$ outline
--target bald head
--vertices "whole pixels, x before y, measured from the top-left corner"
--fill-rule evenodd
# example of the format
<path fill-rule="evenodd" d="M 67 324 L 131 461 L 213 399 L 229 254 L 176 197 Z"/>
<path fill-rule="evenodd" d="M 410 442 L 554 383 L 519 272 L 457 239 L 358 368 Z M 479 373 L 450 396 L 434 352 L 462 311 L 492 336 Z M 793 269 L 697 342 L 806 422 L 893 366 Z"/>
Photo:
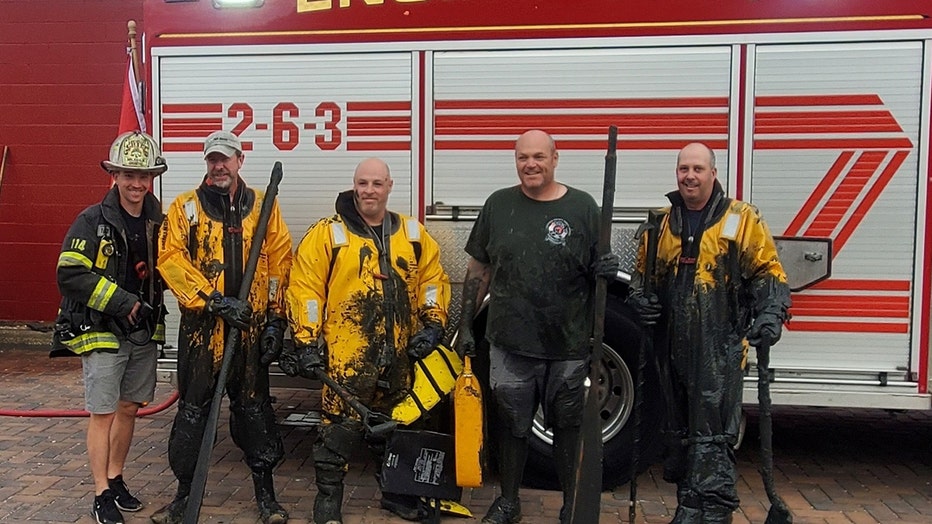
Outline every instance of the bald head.
<path fill-rule="evenodd" d="M 684 201 L 688 210 L 702 210 L 710 199 L 714 186 L 717 172 L 714 166 L 715 162 L 714 152 L 707 145 L 700 143 L 691 143 L 684 147 L 677 156 L 677 164 L 676 173 L 678 190 Z"/>
<path fill-rule="evenodd" d="M 515 157 L 517 173 L 521 183 L 521 190 L 528 196 L 537 200 L 550 200 L 562 194 L 562 185 L 555 182 L 555 170 L 557 166 L 559 157 L 554 141 L 549 134 L 541 130 L 528 130 L 517 139 L 515 146 Z"/>
<path fill-rule="evenodd" d="M 359 213 L 368 224 L 375 226 L 381 224 L 386 212 L 387 202 L 393 183 L 388 165 L 382 160 L 377 158 L 368 158 L 359 163 L 356 168 L 353 181 L 356 204 Z"/>

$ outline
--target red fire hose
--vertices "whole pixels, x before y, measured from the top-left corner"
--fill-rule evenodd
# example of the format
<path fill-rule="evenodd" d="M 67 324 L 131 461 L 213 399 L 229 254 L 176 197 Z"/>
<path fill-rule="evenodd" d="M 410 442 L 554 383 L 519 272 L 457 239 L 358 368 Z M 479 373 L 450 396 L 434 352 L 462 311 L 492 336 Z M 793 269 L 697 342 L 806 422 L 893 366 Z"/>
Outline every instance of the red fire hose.
<path fill-rule="evenodd" d="M 45 418 L 58 417 L 89 417 L 90 413 L 84 410 L 0 410 L 0 416 L 23 417 L 41 417 Z M 174 390 L 167 400 L 156 406 L 148 406 L 139 410 L 136 417 L 142 417 L 152 415 L 163 411 L 173 405 L 179 398 L 178 390 Z"/>

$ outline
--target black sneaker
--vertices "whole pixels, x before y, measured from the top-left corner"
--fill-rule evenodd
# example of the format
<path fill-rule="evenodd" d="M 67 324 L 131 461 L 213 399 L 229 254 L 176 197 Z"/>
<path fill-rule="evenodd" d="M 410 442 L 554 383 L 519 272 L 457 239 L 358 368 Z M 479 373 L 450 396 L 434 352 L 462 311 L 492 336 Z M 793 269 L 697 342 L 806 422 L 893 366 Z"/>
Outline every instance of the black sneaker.
<path fill-rule="evenodd" d="M 114 493 L 110 488 L 99 495 L 95 496 L 94 502 L 91 513 L 95 520 L 99 524 L 124 524 L 124 519 L 116 505 Z"/>
<path fill-rule="evenodd" d="M 499 495 L 495 500 L 482 520 L 482 524 L 516 524 L 521 521 L 521 509 L 519 500 L 511 501 Z"/>
<path fill-rule="evenodd" d="M 130 494 L 121 475 L 113 479 L 108 479 L 109 490 L 113 492 L 116 506 L 121 510 L 131 512 L 136 512 L 142 509 L 143 505 L 137 498 Z"/>

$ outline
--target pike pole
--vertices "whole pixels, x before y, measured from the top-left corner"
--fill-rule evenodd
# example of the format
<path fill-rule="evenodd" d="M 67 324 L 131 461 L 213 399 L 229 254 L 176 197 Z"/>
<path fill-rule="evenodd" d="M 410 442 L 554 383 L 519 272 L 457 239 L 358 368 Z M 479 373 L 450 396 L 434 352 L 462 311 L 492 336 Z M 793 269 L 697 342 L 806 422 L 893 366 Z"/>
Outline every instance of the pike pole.
<path fill-rule="evenodd" d="M 635 390 L 634 425 L 634 433 L 630 476 L 629 511 L 629 522 L 634 523 L 636 516 L 637 494 L 637 478 L 640 467 L 640 448 L 641 426 L 643 415 L 643 401 L 647 355 L 653 346 L 652 326 L 644 329 L 639 346 L 637 368 L 637 380 Z M 647 222 L 642 226 L 647 235 L 643 291 L 645 296 L 650 297 L 653 293 L 653 275 L 656 261 L 661 215 L 657 212 L 652 210 L 648 214 Z"/>
<path fill-rule="evenodd" d="M 608 281 L 597 276 L 595 286 L 592 349 L 581 431 L 575 459 L 576 471 L 567 515 L 571 524 L 591 524 L 599 521 L 602 486 L 602 421 L 600 415 L 599 383 L 602 370 L 602 346 Z M 605 166 L 599 235 L 597 247 L 599 256 L 611 252 L 611 228 L 613 215 L 616 169 L 617 126 L 609 126 L 608 147 L 605 159 Z"/>

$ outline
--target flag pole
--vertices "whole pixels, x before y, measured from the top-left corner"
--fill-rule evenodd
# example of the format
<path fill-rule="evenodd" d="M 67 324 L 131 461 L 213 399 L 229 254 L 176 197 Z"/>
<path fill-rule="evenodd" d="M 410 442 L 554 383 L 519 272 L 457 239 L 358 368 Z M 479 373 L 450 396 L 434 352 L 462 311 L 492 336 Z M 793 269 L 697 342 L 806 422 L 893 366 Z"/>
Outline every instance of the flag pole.
<path fill-rule="evenodd" d="M 133 71 L 133 76 L 136 83 L 135 87 L 138 93 L 139 112 L 144 115 L 145 113 L 145 84 L 141 74 L 141 67 L 138 48 L 136 43 L 137 25 L 135 20 L 130 20 L 127 22 L 129 50 Z M 145 129 L 140 130 L 145 131 Z"/>

